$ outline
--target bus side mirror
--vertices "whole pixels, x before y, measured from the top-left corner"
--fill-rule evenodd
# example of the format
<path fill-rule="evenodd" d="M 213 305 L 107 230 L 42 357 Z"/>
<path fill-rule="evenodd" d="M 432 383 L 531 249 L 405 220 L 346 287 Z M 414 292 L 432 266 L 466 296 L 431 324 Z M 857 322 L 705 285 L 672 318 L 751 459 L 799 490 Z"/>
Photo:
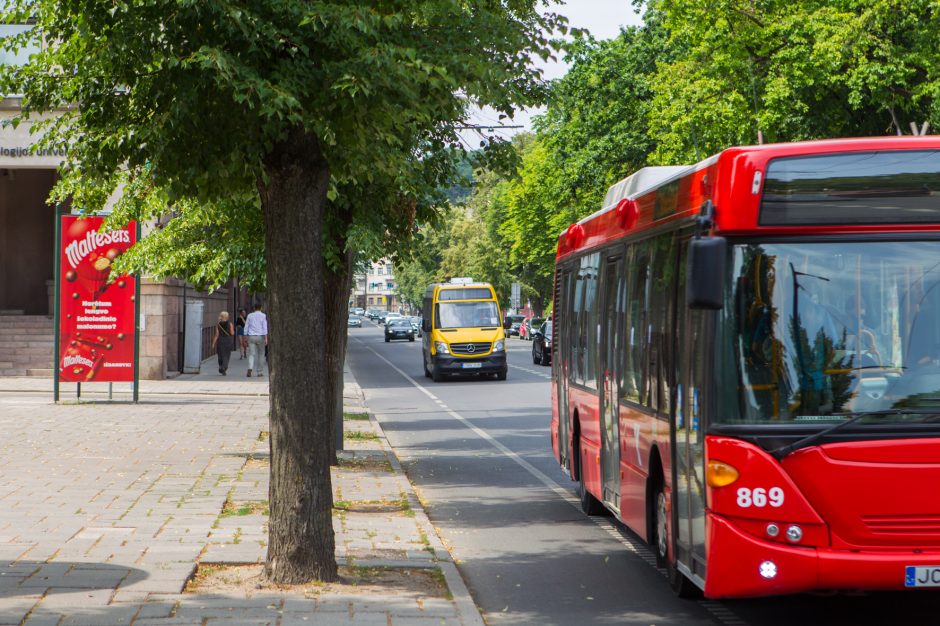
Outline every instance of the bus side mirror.
<path fill-rule="evenodd" d="M 727 243 L 723 237 L 702 237 L 690 239 L 688 251 L 686 282 L 686 297 L 689 308 L 694 309 L 719 310 L 723 308 L 723 298 Z"/>
<path fill-rule="evenodd" d="M 512 328 L 512 321 L 510 317 L 506 316 L 503 321 L 503 328 L 507 330 Z"/>
<path fill-rule="evenodd" d="M 429 319 L 423 319 L 422 322 L 422 332 L 426 333 L 431 332 L 432 328 L 431 327 L 431 320 Z"/>

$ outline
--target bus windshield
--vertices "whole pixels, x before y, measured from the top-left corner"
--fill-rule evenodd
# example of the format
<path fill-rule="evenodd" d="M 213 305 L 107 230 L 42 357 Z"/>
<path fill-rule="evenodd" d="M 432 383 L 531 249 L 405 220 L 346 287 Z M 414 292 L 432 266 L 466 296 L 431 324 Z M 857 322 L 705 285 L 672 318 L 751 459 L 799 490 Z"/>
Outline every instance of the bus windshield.
<path fill-rule="evenodd" d="M 499 326 L 499 315 L 496 302 L 492 301 L 468 301 L 466 302 L 448 302 L 438 303 L 436 307 L 436 328 L 443 329 L 494 326 Z"/>
<path fill-rule="evenodd" d="M 871 242 L 827 243 L 767 243 L 738 245 L 733 248 L 726 302 L 719 316 L 717 366 L 726 382 L 719 384 L 716 422 L 733 423 L 827 422 L 844 420 L 847 413 L 886 411 L 879 421 L 921 421 L 930 418 L 924 408 L 940 408 L 940 242 Z M 912 408 L 910 413 L 886 410 Z"/>

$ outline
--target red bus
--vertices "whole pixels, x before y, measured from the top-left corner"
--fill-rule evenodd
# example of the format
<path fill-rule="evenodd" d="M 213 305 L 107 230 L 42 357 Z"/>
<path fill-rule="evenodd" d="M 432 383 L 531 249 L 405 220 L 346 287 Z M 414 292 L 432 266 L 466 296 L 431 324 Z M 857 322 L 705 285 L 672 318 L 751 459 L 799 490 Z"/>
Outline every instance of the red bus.
<path fill-rule="evenodd" d="M 552 444 L 555 457 L 579 487 L 582 507 L 587 514 L 610 512 L 652 546 L 677 592 L 717 598 L 758 596 L 819 590 L 940 588 L 940 269 L 940 137 L 893 137 L 737 147 L 690 167 L 642 170 L 609 189 L 603 209 L 571 226 L 558 238 L 554 299 Z"/>

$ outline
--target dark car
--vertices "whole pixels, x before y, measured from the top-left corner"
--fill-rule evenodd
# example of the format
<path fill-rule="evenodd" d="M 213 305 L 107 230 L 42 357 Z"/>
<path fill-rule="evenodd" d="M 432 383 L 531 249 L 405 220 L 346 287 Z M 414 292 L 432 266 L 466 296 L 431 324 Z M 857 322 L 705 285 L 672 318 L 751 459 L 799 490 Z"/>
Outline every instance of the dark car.
<path fill-rule="evenodd" d="M 354 314 L 350 314 L 348 318 L 348 327 L 357 327 L 361 328 L 362 324 L 362 320 L 360 316 Z"/>
<path fill-rule="evenodd" d="M 552 335 L 552 320 L 549 319 L 542 324 L 533 336 L 532 356 L 534 364 L 538 364 L 547 366 L 551 364 Z"/>
<path fill-rule="evenodd" d="M 521 315 L 510 315 L 506 317 L 506 323 L 510 325 L 503 324 L 506 328 L 506 336 L 513 336 L 511 335 L 519 336 L 519 329 L 525 317 Z"/>
<path fill-rule="evenodd" d="M 415 341 L 415 332 L 410 320 L 400 317 L 388 319 L 384 332 L 385 342 L 389 342 L 393 339 L 406 339 L 410 341 Z"/>

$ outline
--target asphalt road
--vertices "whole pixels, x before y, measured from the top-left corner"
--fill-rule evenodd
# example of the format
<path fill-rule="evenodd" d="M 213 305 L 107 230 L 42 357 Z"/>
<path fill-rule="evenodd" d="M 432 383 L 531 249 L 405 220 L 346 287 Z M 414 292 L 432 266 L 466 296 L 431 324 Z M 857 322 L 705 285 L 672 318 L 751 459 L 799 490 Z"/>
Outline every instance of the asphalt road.
<path fill-rule="evenodd" d="M 552 457 L 549 435 L 550 403 L 549 368 L 531 364 L 531 343 L 514 338 L 508 342 L 509 372 L 507 381 L 471 378 L 434 383 L 423 376 L 420 341 L 384 343 L 381 329 L 366 320 L 363 329 L 349 329 L 348 361 L 370 407 L 377 416 L 441 536 L 453 554 L 473 596 L 488 624 L 689 624 L 763 625 L 862 624 L 940 624 L 940 595 L 934 592 L 820 596 L 810 595 L 728 602 L 682 600 L 675 597 L 646 547 L 628 531 L 607 518 L 585 516 L 578 507 L 573 484 Z"/>

